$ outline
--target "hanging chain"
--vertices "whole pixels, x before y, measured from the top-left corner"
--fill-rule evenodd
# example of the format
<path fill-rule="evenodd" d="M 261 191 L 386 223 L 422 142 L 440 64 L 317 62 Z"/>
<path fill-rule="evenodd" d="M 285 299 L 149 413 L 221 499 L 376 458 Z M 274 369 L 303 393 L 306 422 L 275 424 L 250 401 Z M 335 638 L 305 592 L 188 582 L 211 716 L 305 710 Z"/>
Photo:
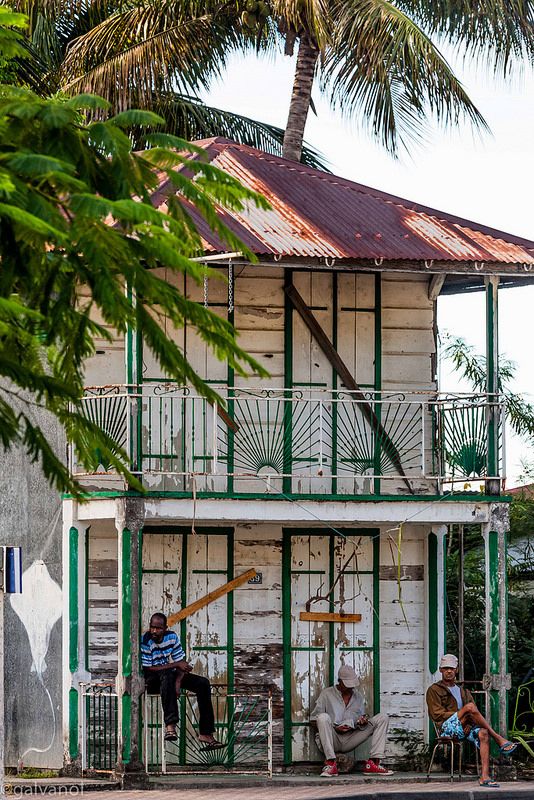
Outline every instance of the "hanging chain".
<path fill-rule="evenodd" d="M 203 284 L 203 303 L 205 308 L 207 309 L 208 307 L 208 279 L 207 275 L 204 275 Z"/>
<path fill-rule="evenodd" d="M 233 264 L 229 262 L 228 267 L 228 313 L 231 314 L 234 310 L 234 283 Z"/>

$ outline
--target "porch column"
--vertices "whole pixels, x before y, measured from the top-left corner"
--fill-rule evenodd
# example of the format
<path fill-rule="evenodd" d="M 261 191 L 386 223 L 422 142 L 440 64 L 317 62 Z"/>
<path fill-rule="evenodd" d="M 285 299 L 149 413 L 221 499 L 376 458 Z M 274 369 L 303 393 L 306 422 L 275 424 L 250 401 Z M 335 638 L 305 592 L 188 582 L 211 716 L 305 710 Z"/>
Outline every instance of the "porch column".
<path fill-rule="evenodd" d="M 144 518 L 144 501 L 140 498 L 122 498 L 118 502 L 118 507 L 116 520 L 118 547 L 118 670 L 116 684 L 118 699 L 118 730 L 116 771 L 125 779 L 127 773 L 142 774 L 140 727 L 141 720 L 140 705 L 144 685 L 139 665 L 140 627 L 140 581 L 141 567 L 142 529 Z"/>
<path fill-rule="evenodd" d="M 87 652 L 86 647 L 85 611 L 86 595 L 86 543 L 89 527 L 88 523 L 80 523 L 77 518 L 77 502 L 73 500 L 64 500 L 63 506 L 62 569 L 63 593 L 63 718 L 64 764 L 67 771 L 73 774 L 80 772 L 82 765 L 82 735 L 80 714 L 82 683 L 89 682 L 91 677 L 86 667 Z"/>
<path fill-rule="evenodd" d="M 490 276 L 485 279 L 486 293 L 486 388 L 488 403 L 486 416 L 487 434 L 487 473 L 493 480 L 486 481 L 486 493 L 492 495 L 500 495 L 500 480 L 494 478 L 499 475 L 499 420 L 500 410 L 498 405 L 499 379 L 498 313 L 498 296 L 499 276 Z"/>
<path fill-rule="evenodd" d="M 426 621 L 425 652 L 426 670 L 426 688 L 441 677 L 438 669 L 440 657 L 445 652 L 446 646 L 445 627 L 446 605 L 446 583 L 445 579 L 446 557 L 446 537 L 448 530 L 447 525 L 437 525 L 432 528 L 428 535 L 426 549 L 426 607 L 425 611 Z M 430 740 L 434 737 L 434 730 L 430 719 L 428 719 L 427 733 Z M 427 715 L 426 703 L 423 714 Z"/>
<path fill-rule="evenodd" d="M 507 692 L 511 686 L 511 677 L 508 672 L 507 655 L 507 574 L 506 567 L 507 547 L 506 536 L 509 529 L 509 510 L 507 504 L 495 504 L 491 506 L 489 521 L 482 526 L 485 556 L 485 619 L 486 635 L 484 687 L 489 690 L 489 707 L 486 711 L 490 718 L 492 726 L 505 736 L 507 729 Z"/>

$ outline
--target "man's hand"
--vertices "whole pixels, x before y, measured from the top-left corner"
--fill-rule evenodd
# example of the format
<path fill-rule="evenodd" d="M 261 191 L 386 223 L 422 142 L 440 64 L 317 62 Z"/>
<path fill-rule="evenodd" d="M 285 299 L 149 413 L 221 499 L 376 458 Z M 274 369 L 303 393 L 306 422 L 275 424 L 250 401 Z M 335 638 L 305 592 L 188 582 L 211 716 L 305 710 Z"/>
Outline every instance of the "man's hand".
<path fill-rule="evenodd" d="M 364 715 L 360 716 L 356 722 L 356 726 L 361 728 L 365 727 L 368 723 L 369 719 L 368 715 L 364 714 Z"/>
<path fill-rule="evenodd" d="M 176 662 L 174 662 L 172 666 L 180 669 L 184 671 L 185 672 L 192 672 L 193 668 L 187 661 L 183 660 Z"/>

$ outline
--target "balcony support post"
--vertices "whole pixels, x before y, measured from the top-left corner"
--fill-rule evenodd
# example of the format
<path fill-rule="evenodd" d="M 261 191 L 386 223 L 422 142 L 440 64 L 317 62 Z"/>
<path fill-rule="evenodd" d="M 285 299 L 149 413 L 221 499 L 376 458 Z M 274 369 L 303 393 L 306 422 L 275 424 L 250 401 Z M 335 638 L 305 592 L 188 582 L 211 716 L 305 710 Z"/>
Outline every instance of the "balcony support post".
<path fill-rule="evenodd" d="M 499 474 L 499 426 L 500 407 L 498 403 L 499 383 L 499 356 L 498 333 L 498 296 L 499 276 L 490 276 L 485 278 L 486 294 L 486 375 L 487 411 L 486 421 L 487 439 L 487 473 L 492 480 L 486 480 L 486 493 L 492 495 L 500 495 L 500 481 L 496 478 Z"/>
<path fill-rule="evenodd" d="M 83 752 L 84 740 L 81 722 L 82 684 L 90 681 L 90 674 L 86 668 L 86 631 L 85 627 L 86 571 L 86 546 L 89 524 L 79 522 L 77 517 L 78 505 L 74 499 L 63 500 L 63 544 L 62 548 L 63 576 L 63 673 L 64 769 L 67 774 L 80 774 L 83 766 Z"/>
<path fill-rule="evenodd" d="M 124 786 L 143 785 L 146 775 L 141 759 L 141 699 L 144 689 L 144 682 L 140 669 L 139 649 L 140 637 L 140 622 L 142 543 L 142 529 L 144 521 L 144 502 L 142 498 L 125 497 L 118 501 L 117 515 L 115 521 L 117 532 L 118 556 L 118 670 L 116 682 L 118 709 L 117 762 L 115 770 Z"/>
<path fill-rule="evenodd" d="M 511 685 L 511 677 L 508 673 L 507 654 L 507 571 L 506 567 L 507 555 L 507 533 L 509 529 L 509 510 L 507 504 L 496 503 L 491 505 L 488 523 L 482 524 L 482 534 L 484 541 L 485 565 L 485 620 L 486 636 L 484 688 L 488 691 L 489 705 L 486 711 L 494 728 L 506 736 L 507 729 L 507 693 Z"/>
<path fill-rule="evenodd" d="M 446 645 L 446 549 L 448 526 L 444 524 L 433 524 L 428 534 L 426 542 L 426 567 L 425 571 L 426 595 L 425 611 L 426 621 L 425 629 L 426 677 L 427 686 L 440 678 L 438 667 L 440 657 L 445 653 Z M 433 727 L 429 719 L 426 733 L 427 741 L 431 741 L 434 734 Z"/>

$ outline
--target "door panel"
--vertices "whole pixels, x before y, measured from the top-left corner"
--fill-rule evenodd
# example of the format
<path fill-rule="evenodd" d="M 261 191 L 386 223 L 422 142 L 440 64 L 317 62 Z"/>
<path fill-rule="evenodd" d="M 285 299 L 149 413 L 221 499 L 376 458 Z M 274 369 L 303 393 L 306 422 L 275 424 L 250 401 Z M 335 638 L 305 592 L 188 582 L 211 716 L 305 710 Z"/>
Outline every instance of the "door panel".
<path fill-rule="evenodd" d="M 308 724 L 310 714 L 321 690 L 336 682 L 338 669 L 343 664 L 354 666 L 360 678 L 359 689 L 365 697 L 369 713 L 375 713 L 375 652 L 378 624 L 378 598 L 375 572 L 377 532 L 347 531 L 346 536 L 337 536 L 325 531 L 304 535 L 287 529 L 284 535 L 285 580 L 283 590 L 287 594 L 284 608 L 290 609 L 290 625 L 286 624 L 284 644 L 286 669 L 284 680 L 284 702 L 290 706 L 290 713 L 286 710 L 286 760 L 299 761 L 318 760 L 322 757 L 315 744 L 313 731 Z M 305 611 L 307 603 L 311 612 L 340 612 L 361 614 L 361 622 L 300 621 L 300 612 Z M 310 602 L 317 594 L 327 598 L 318 602 Z"/>

